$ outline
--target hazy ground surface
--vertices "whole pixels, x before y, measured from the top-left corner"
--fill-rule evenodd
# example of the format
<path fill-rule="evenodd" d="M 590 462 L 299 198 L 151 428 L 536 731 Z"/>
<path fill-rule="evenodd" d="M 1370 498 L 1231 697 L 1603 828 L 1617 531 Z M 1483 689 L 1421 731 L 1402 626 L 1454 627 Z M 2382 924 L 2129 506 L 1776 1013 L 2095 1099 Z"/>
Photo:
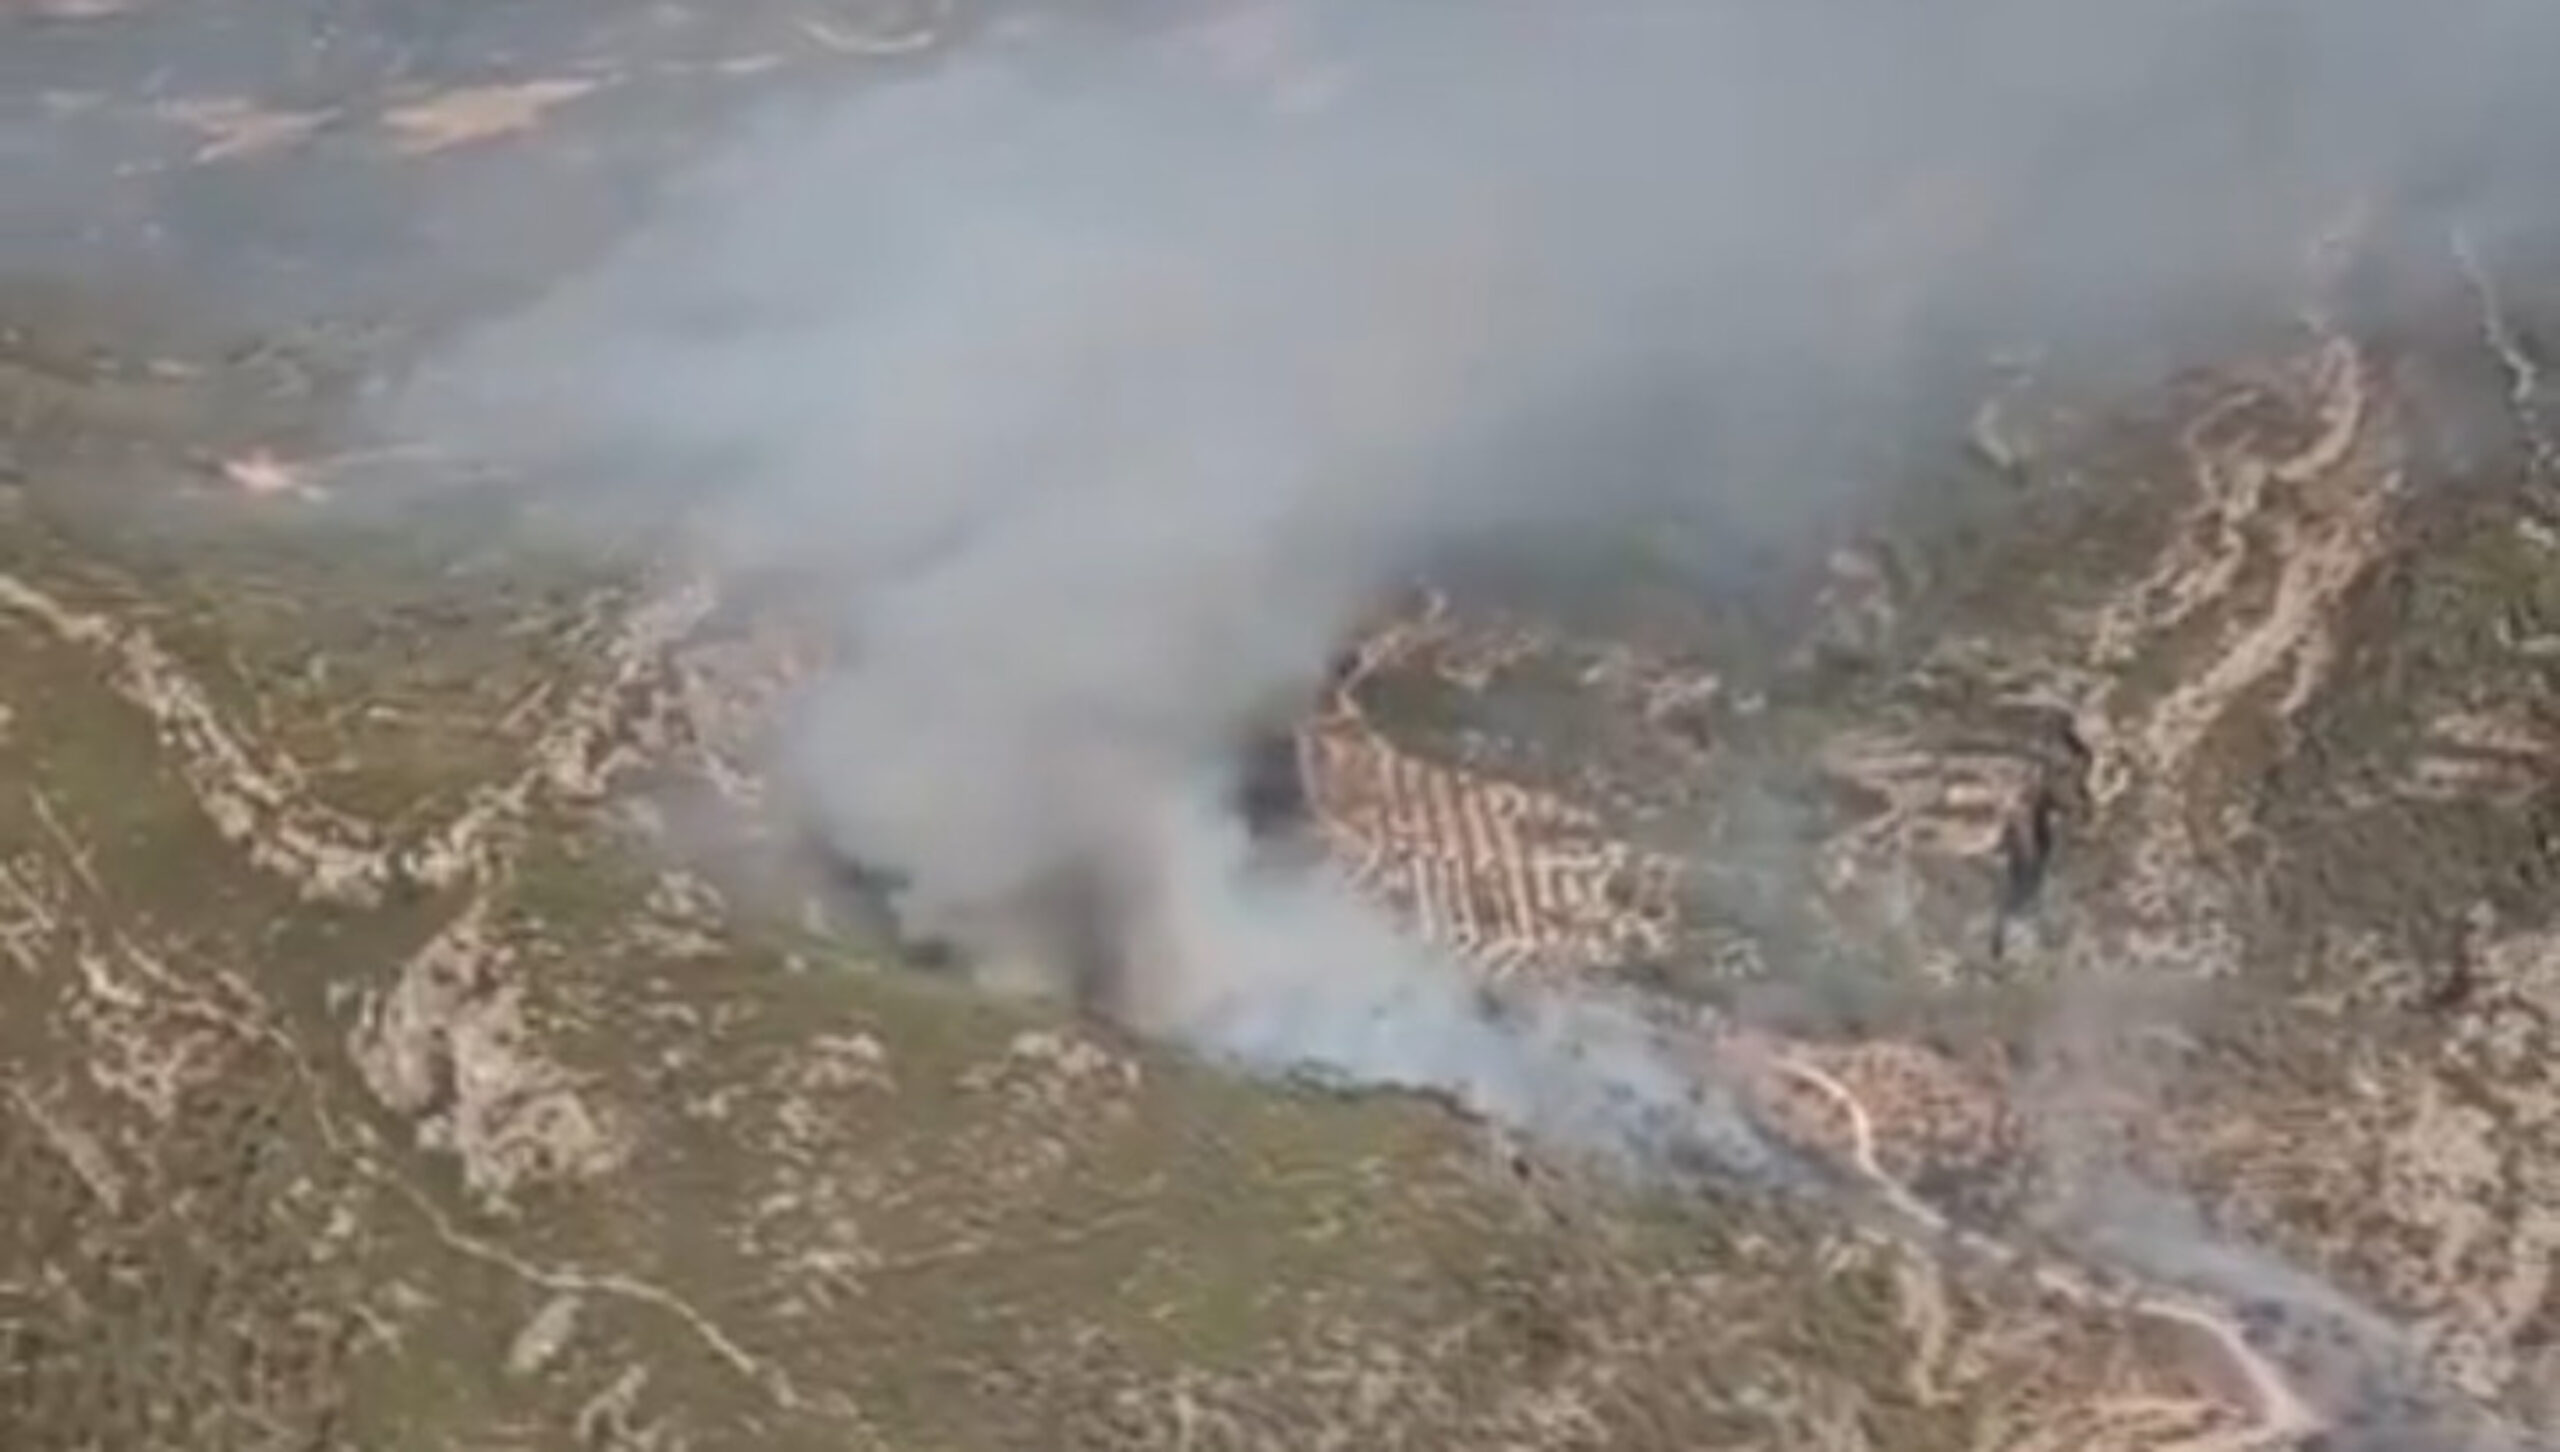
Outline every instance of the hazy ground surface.
<path fill-rule="evenodd" d="M 844 86 L 918 48 L 987 41 L 931 6 L 13 2 L 0 16 L 0 1115 L 0 1444 L 11 1448 L 1708 1447 L 1935 1449 L 2183 1445 L 2139 1403 L 2230 1394 L 2212 1349 L 1752 1197 L 1650 1206 L 1513 1170 L 1436 1105 L 1244 1084 L 893 968 L 663 864 L 658 825 L 710 796 L 778 653 L 704 597 L 596 561 L 543 559 L 459 507 L 387 532 L 363 501 L 445 465 L 370 451 L 348 408 L 427 340 L 592 254 L 716 117 L 776 88 Z M 2099 399 L 2019 391 L 1946 461 L 1925 532 L 1885 521 L 1758 619 L 1669 642 L 1718 675 L 1684 727 L 1698 762 L 1680 826 L 1748 837 L 1757 878 L 1710 881 L 1672 991 L 1763 1008 L 1817 1038 L 1926 1039 L 1999 1081 L 2073 1033 L 2066 985 L 2093 956 L 2149 972 L 2176 1031 L 2142 1041 L 2114 1002 L 2083 1003 L 2094 1084 L 2140 1112 L 2043 1100 L 2046 1124 L 2194 1195 L 2232 1230 L 2403 1322 L 2426 1395 L 2552 1438 L 2560 1418 L 2560 480 L 2532 478 L 2531 328 L 2560 329 L 2560 257 L 2461 257 L 2448 240 L 2435 267 L 2359 284 L 2319 375 L 2319 337 L 2271 331 L 2258 358 L 2309 369 L 2240 408 L 2222 376 Z M 2004 810 L 2021 792 L 2050 794 L 2057 849 L 1991 948 Z M 1413 736 L 1611 793 L 1532 729 L 1457 740 L 1417 708 Z M 1879 1135 L 1930 1132 L 1873 1088 Z"/>

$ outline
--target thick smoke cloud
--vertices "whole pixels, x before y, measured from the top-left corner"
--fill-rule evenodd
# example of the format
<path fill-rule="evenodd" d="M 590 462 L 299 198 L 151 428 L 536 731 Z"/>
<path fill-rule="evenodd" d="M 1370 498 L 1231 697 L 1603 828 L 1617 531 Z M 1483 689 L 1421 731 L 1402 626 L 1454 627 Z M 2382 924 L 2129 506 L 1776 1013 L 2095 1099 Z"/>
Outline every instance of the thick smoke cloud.
<path fill-rule="evenodd" d="M 1444 1090 L 1556 1138 L 1634 1148 L 1671 1122 L 1729 1168 L 1763 1170 L 1769 1153 L 1670 1062 L 1632 1012 L 1541 1002 L 1489 1017 L 1455 976 L 1323 882 L 1255 868 L 1221 807 L 1230 758 L 1251 721 L 1308 690 L 1344 629 L 1403 570 L 1448 555 L 1548 560 L 1634 533 L 1680 534 L 1706 572 L 1806 542 L 1883 488 L 1994 346 L 2041 339 L 2143 366 L 2249 316 L 2283 310 L 2305 239 L 2359 195 L 2404 218 L 2477 215 L 2525 229 L 2556 112 L 2524 57 L 2560 28 L 2520 0 L 2414 7 L 2369 0 L 2002 0 L 1413 3 L 1282 15 L 1334 78 L 1313 106 L 1202 63 L 1199 25 L 1144 41 L 1055 28 L 748 124 L 610 261 L 462 342 L 406 401 L 410 425 L 579 485 L 564 501 L 599 520 L 668 510 L 721 567 L 824 592 L 853 642 L 847 666 L 804 701 L 790 766 L 838 848 L 903 880 L 907 925 L 1072 986 L 1134 1024 L 1222 1056 Z"/>

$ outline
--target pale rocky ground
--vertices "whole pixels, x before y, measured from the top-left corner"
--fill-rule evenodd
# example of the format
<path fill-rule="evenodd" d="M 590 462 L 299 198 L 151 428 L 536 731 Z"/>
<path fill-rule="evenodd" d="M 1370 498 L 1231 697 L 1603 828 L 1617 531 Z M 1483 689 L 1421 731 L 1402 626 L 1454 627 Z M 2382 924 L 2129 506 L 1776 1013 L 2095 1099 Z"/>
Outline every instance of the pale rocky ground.
<path fill-rule="evenodd" d="M 1745 1015 L 1771 1123 L 1911 1203 L 1859 1216 L 1736 1190 L 1663 1203 L 1513 1160 L 1435 1104 L 1259 1085 L 890 965 L 801 916 L 786 877 L 680 868 L 710 823 L 760 821 L 749 739 L 791 650 L 686 579 L 525 557 L 472 531 L 386 543 L 350 505 L 382 470 L 329 423 L 401 324 L 574 257 L 621 216 L 624 157 L 598 139 L 755 84 L 817 83 L 900 47 L 917 17 L 739 11 L 714 24 L 528 14 L 284 69 L 215 22 L 42 4 L 0 139 L 66 138 L 60 204 L 115 243 L 29 224 L 0 264 L 0 993 L 0 1446 L 15 1448 L 1665 1447 L 2077 1449 L 2281 1445 L 2221 1328 L 2243 1322 L 2301 1401 L 2375 1411 L 2340 1378 L 2383 1375 L 2444 1424 L 2560 1439 L 2560 929 L 2548 906 L 2560 853 L 2560 495 L 2528 466 L 2553 396 L 2526 340 L 2560 321 L 2559 272 L 2457 249 L 2370 315 L 2306 277 L 2302 306 L 2338 313 L 2212 375 L 2100 400 L 2025 387 L 1982 415 L 1996 528 L 1841 552 L 1802 610 L 1731 648 L 1709 628 L 1671 679 L 1595 647 L 1587 690 L 1682 729 L 1631 733 L 1663 830 L 1714 843 L 1690 955 L 1656 986 Z M 2192 1196 L 2218 1225 L 2405 1328 L 2389 1356 L 2352 1314 L 2260 1325 L 2224 1276 L 2153 1275 L 2093 1298 L 2088 1258 L 2030 1250 L 2036 1215 L 2117 1170 Z M 282 238 L 311 175 L 368 263 L 298 271 Z M 537 194 L 551 220 L 500 265 L 451 239 Z M 2033 883 L 2001 858 L 2041 797 L 2056 847 Z M 139 94 L 133 45 L 186 54 Z M 1975 1227 L 1935 1254 L 1912 1229 L 1934 1215 Z M 180 302 L 213 285 L 253 330 Z M 1478 764 L 1543 769 L 1489 740 Z"/>

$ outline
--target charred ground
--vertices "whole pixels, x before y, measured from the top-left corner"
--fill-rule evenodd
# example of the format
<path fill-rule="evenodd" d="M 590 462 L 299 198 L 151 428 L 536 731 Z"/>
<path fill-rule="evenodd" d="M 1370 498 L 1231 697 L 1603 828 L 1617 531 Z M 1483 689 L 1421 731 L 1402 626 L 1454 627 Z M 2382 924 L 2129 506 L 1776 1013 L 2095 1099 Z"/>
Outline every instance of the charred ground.
<path fill-rule="evenodd" d="M 1311 1424 L 1357 1446 L 2144 1447 L 2187 1434 L 2154 1405 L 2231 1391 L 2210 1346 L 1740 1195 L 1668 1208 L 1512 1168 L 1432 1105 L 1257 1087 L 879 962 L 841 922 L 803 916 L 771 790 L 752 772 L 760 711 L 798 671 L 793 633 L 634 566 L 541 557 L 475 516 L 387 541 L 369 504 L 440 465 L 366 453 L 344 406 L 441 326 L 596 245 L 697 119 L 753 86 L 837 83 L 918 34 L 919 15 L 725 11 L 659 30 L 569 4 L 277 67 L 298 10 L 12 14 L 6 133 L 56 160 L 0 304 L 0 628 L 0 1024 L 0 1440 L 19 1447 L 1305 1446 Z M 1648 982 L 1804 1041 L 1878 1119 L 1881 1161 L 1979 1222 L 2016 1207 L 1950 1083 L 2026 1100 L 2045 1161 L 2098 1148 L 2410 1327 L 2406 1402 L 2560 1436 L 2560 1056 L 2559 533 L 2534 330 L 2560 327 L 2560 261 L 2414 238 L 2338 308 L 2364 398 L 2356 443 L 2322 471 L 2216 495 L 2214 482 L 2311 451 L 2341 383 L 2286 324 L 2142 387 L 2021 379 L 1902 519 L 1861 520 L 1785 587 L 1702 601 L 1674 573 L 1636 598 L 1467 597 L 1535 639 L 1378 684 L 1376 718 L 1407 749 L 1568 793 L 1699 863 L 1683 950 Z M 668 863 L 728 829 L 730 879 Z M 211 13 L 275 44 L 207 45 Z"/>

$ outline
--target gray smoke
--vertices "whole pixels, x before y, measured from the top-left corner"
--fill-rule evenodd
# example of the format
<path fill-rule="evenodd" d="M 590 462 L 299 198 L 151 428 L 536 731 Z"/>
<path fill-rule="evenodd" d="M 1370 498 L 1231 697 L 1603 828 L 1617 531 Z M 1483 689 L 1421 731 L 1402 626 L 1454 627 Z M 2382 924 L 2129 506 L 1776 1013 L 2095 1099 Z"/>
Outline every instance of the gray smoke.
<path fill-rule="evenodd" d="M 750 123 L 614 258 L 459 344 L 408 401 L 410 421 L 549 477 L 604 481 L 564 500 L 598 520 L 663 509 L 724 569 L 823 592 L 853 641 L 848 665 L 804 701 L 790 766 L 838 848 L 901 879 L 907 925 L 1067 982 L 1138 1026 L 1242 1062 L 1439 1090 L 1561 1141 L 1640 1147 L 1671 1121 L 1739 1169 L 1763 1153 L 1631 1011 L 1537 1001 L 1489 1016 L 1458 971 L 1404 942 L 1329 881 L 1254 868 L 1221 806 L 1236 745 L 1253 720 L 1308 689 L 1346 625 L 1404 570 L 1449 553 L 1544 557 L 1638 533 L 1679 534 L 1711 574 L 1760 549 L 1804 544 L 1879 488 L 1990 346 L 2027 337 L 2170 349 L 2274 294 L 2308 233 L 2362 187 L 2424 212 L 2503 202 L 2554 114 L 2517 49 L 2555 28 L 2523 5 L 2052 0 L 1415 3 L 1287 13 L 1340 75 L 1312 110 L 1197 61 L 1197 48 L 1075 32 L 998 43 L 848 98 L 792 104 Z"/>

